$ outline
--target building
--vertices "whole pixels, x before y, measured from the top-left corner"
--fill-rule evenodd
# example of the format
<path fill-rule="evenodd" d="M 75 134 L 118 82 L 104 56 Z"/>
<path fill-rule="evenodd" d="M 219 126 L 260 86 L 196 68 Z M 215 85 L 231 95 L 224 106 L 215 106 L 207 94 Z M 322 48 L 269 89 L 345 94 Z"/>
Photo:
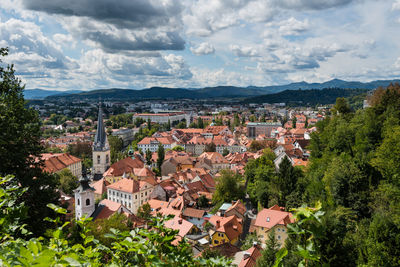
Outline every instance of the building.
<path fill-rule="evenodd" d="M 288 236 L 287 231 L 287 225 L 293 222 L 292 215 L 291 213 L 283 211 L 284 209 L 276 205 L 270 208 L 262 210 L 258 213 L 254 223 L 251 228 L 254 233 L 255 231 L 260 240 L 264 244 L 266 243 L 272 230 L 274 230 L 275 234 L 275 238 L 279 244 L 283 245 L 285 240 Z"/>
<path fill-rule="evenodd" d="M 149 200 L 154 187 L 151 183 L 142 180 L 142 181 L 131 179 L 123 178 L 118 181 L 114 183 L 107 186 L 107 196 L 109 200 L 119 203 L 129 209 L 132 213 L 136 214 L 139 207 Z"/>
<path fill-rule="evenodd" d="M 250 138 L 255 138 L 260 135 L 264 135 L 267 137 L 271 137 L 271 132 L 275 129 L 282 126 L 280 122 L 249 122 L 247 125 L 247 137 Z"/>
<path fill-rule="evenodd" d="M 112 135 L 118 137 L 123 141 L 123 145 L 126 146 L 131 143 L 134 139 L 134 136 L 138 131 L 134 129 L 130 129 L 128 128 L 126 129 L 119 129 L 115 131 L 112 132 Z"/>
<path fill-rule="evenodd" d="M 183 112 L 176 112 L 172 113 L 155 113 L 157 114 L 148 113 L 134 114 L 132 118 L 134 123 L 137 118 L 140 118 L 146 121 L 150 119 L 151 122 L 162 124 L 166 124 L 169 121 L 171 124 L 179 122 L 186 118 L 186 114 Z"/>
<path fill-rule="evenodd" d="M 125 178 L 129 177 L 134 178 L 134 174 L 139 172 L 143 167 L 144 169 L 144 162 L 142 161 L 137 157 L 131 158 L 132 157 L 128 157 L 126 158 L 118 161 L 111 165 L 109 169 L 103 174 L 103 177 L 110 183 L 114 183 L 118 181 L 123 178 L 123 175 Z"/>
<path fill-rule="evenodd" d="M 144 152 L 148 150 L 152 152 L 156 152 L 158 149 L 159 145 L 163 146 L 165 150 L 174 148 L 177 144 L 175 140 L 174 140 L 170 137 L 146 137 L 137 144 L 138 148 Z"/>
<path fill-rule="evenodd" d="M 44 153 L 46 154 L 42 154 L 42 158 L 44 161 L 44 166 L 43 170 L 46 172 L 51 173 L 58 173 L 65 169 L 69 169 L 74 176 L 78 178 L 82 177 L 82 163 L 81 159 L 78 158 L 67 153 Z"/>
<path fill-rule="evenodd" d="M 243 221 L 235 216 L 226 217 L 222 217 L 215 215 L 210 218 L 209 222 L 214 226 L 214 229 L 210 231 L 211 241 L 211 246 L 217 246 L 224 243 L 229 243 L 233 245 L 237 244 L 239 238 L 242 233 L 242 225 Z"/>
<path fill-rule="evenodd" d="M 84 216 L 89 217 L 94 213 L 95 209 L 95 200 L 94 191 L 96 190 L 89 185 L 89 181 L 90 180 L 85 177 L 80 180 L 80 184 L 78 188 L 74 190 L 75 204 L 75 216 L 77 220 Z"/>
<path fill-rule="evenodd" d="M 212 167 L 212 171 L 217 172 L 224 169 L 230 169 L 230 165 L 229 161 L 220 154 L 221 153 L 215 152 L 203 152 L 198 158 L 199 160 L 204 159 L 206 159 L 210 161 Z"/>
<path fill-rule="evenodd" d="M 99 105 L 99 109 L 97 129 L 92 149 L 93 161 L 93 168 L 94 180 L 98 180 L 102 178 L 104 172 L 109 168 L 110 164 L 110 148 L 106 134 L 104 125 L 103 120 L 103 112 L 100 103 Z"/>

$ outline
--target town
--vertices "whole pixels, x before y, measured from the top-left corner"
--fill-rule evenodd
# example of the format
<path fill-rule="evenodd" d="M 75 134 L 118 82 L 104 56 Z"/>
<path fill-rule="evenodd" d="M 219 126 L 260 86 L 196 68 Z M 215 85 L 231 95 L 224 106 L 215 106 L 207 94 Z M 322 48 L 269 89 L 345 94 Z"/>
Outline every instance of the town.
<path fill-rule="evenodd" d="M 303 168 L 307 166 L 310 152 L 307 148 L 316 123 L 323 120 L 330 107 L 309 108 L 305 107 L 289 108 L 284 103 L 241 106 L 233 106 L 201 103 L 181 110 L 176 110 L 182 104 L 178 102 L 122 104 L 104 101 L 99 103 L 94 103 L 88 108 L 80 110 L 79 104 L 69 104 L 70 109 L 59 108 L 58 114 L 55 105 L 33 106 L 40 112 L 44 121 L 43 132 L 49 136 L 42 141 L 49 152 L 42 155 L 44 162 L 44 171 L 59 174 L 66 179 L 74 179 L 75 183 L 62 183 L 61 193 L 62 201 L 68 209 L 70 218 L 92 217 L 94 221 L 108 219 L 116 214 L 123 214 L 136 227 L 147 227 L 146 222 L 150 217 L 167 216 L 173 217 L 166 222 L 166 227 L 179 231 L 174 244 L 185 238 L 191 244 L 195 258 L 210 251 L 234 259 L 233 263 L 239 266 L 253 266 L 272 234 L 281 247 L 287 237 L 287 225 L 294 221 L 293 216 L 287 208 L 278 205 L 282 203 L 277 199 L 268 202 L 268 206 L 264 206 L 264 202 L 257 200 L 247 187 L 251 186 L 247 179 L 246 164 L 272 155 L 274 169 L 278 174 L 281 168 Z M 72 109 L 81 117 L 69 118 Z M 127 113 L 112 115 L 112 110 L 117 112 L 122 109 Z M 96 120 L 91 116 L 96 108 L 98 112 Z M 233 193 L 238 186 L 243 191 Z M 103 109 L 109 110 L 107 119 Z M 139 109 L 142 113 L 130 112 Z"/>

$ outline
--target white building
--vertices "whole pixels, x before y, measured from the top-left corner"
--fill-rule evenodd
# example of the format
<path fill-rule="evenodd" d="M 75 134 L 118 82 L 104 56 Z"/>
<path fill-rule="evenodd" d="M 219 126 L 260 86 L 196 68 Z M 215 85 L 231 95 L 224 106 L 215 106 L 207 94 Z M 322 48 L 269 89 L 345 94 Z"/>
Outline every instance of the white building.
<path fill-rule="evenodd" d="M 80 186 L 76 189 L 74 190 L 75 204 L 75 215 L 77 220 L 84 216 L 89 217 L 92 215 L 95 210 L 95 200 L 94 193 L 95 189 L 91 187 L 90 187 L 88 179 L 84 178 L 80 180 Z"/>
<path fill-rule="evenodd" d="M 154 187 L 153 185 L 143 180 L 140 181 L 126 178 L 122 178 L 122 179 L 114 183 L 107 186 L 107 196 L 109 200 L 119 203 L 129 209 L 132 213 L 136 214 L 139 207 L 149 200 Z"/>
<path fill-rule="evenodd" d="M 144 139 L 140 141 L 137 145 L 139 150 L 140 149 L 144 152 L 148 150 L 152 152 L 156 152 L 157 151 L 160 144 L 164 147 L 165 150 L 174 148 L 177 144 L 175 140 L 174 140 L 170 137 L 145 137 Z"/>

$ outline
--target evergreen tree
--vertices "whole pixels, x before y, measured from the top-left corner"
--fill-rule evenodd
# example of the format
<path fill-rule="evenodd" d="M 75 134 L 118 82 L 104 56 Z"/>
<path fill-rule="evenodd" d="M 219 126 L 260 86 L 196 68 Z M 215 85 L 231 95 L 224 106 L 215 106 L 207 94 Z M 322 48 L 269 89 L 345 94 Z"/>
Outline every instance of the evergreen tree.
<path fill-rule="evenodd" d="M 261 256 L 257 260 L 257 267 L 270 267 L 274 266 L 276 258 L 276 253 L 279 251 L 280 245 L 277 241 L 275 237 L 275 232 L 273 228 L 268 235 L 268 239 L 266 243 L 266 247 L 262 252 Z"/>
<path fill-rule="evenodd" d="M 150 166 L 152 163 L 152 152 L 150 150 L 146 150 L 146 164 Z"/>
<path fill-rule="evenodd" d="M 164 148 L 162 144 L 159 144 L 159 146 L 157 152 L 158 157 L 157 160 L 157 167 L 160 171 L 161 170 L 161 166 L 164 161 L 165 153 L 165 152 Z"/>
<path fill-rule="evenodd" d="M 15 176 L 20 186 L 28 188 L 26 192 L 18 198 L 18 202 L 24 202 L 28 208 L 28 217 L 25 222 L 30 231 L 36 234 L 40 233 L 43 229 L 43 218 L 52 216 L 53 212 L 46 207 L 47 203 L 58 203 L 59 194 L 55 192 L 58 185 L 57 178 L 53 175 L 42 172 L 43 161 L 38 161 L 44 148 L 40 144 L 41 131 L 40 130 L 40 121 L 37 112 L 31 108 L 26 108 L 23 93 L 24 87 L 19 79 L 15 77 L 13 65 L 4 67 L 0 64 L 0 168 L 0 176 L 4 176 L 10 174 Z M 0 59 L 8 54 L 8 49 L 0 48 Z"/>
<path fill-rule="evenodd" d="M 197 127 L 203 129 L 204 129 L 204 123 L 201 117 L 198 117 L 197 122 Z"/>

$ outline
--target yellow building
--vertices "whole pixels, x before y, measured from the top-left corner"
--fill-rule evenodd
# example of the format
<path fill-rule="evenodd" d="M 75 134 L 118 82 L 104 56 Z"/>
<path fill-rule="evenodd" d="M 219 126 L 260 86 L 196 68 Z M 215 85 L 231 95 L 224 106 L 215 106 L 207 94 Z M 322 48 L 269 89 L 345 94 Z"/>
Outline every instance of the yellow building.
<path fill-rule="evenodd" d="M 242 225 L 243 221 L 235 216 L 226 217 L 222 217 L 214 215 L 210 218 L 209 222 L 214 226 L 214 229 L 210 231 L 211 241 L 211 246 L 217 246 L 224 243 L 230 243 L 234 245 L 238 242 L 239 238 L 242 233 Z"/>
<path fill-rule="evenodd" d="M 275 233 L 275 238 L 281 246 L 285 243 L 284 242 L 288 236 L 287 231 L 287 225 L 293 222 L 291 213 L 283 211 L 281 207 L 276 205 L 268 209 L 264 209 L 257 214 L 257 217 L 254 223 L 251 227 L 251 232 L 256 232 L 257 236 L 259 237 L 262 244 L 265 244 L 269 238 L 269 235 L 273 229 Z"/>

